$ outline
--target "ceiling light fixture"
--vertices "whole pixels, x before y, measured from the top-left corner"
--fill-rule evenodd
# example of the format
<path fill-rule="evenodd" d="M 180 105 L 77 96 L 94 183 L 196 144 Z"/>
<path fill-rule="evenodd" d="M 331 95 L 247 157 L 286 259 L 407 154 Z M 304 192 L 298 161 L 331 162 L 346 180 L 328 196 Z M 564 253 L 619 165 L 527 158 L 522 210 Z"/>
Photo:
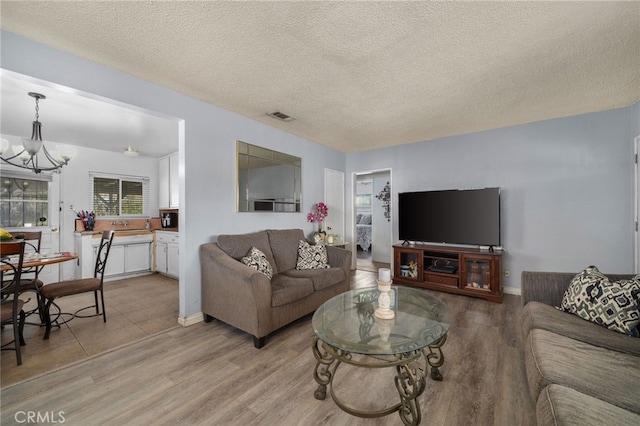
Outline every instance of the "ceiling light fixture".
<path fill-rule="evenodd" d="M 43 143 L 41 132 L 41 124 L 39 121 L 39 99 L 46 99 L 46 96 L 35 92 L 30 92 L 27 94 L 35 99 L 35 120 L 32 124 L 32 134 L 30 139 L 22 138 L 22 146 L 14 144 L 11 148 L 14 155 L 9 154 L 9 142 L 5 139 L 0 140 L 0 159 L 5 162 L 13 166 L 31 170 L 35 173 L 38 174 L 44 171 L 54 171 L 69 163 L 75 154 L 75 149 L 71 148 L 66 148 L 60 145 L 56 145 L 57 151 L 53 151 L 49 152 Z M 44 163 L 45 158 L 49 163 L 41 166 L 40 159 Z M 3 155 L 8 152 L 7 158 Z"/>
<path fill-rule="evenodd" d="M 123 154 L 128 157 L 135 157 L 139 156 L 139 151 L 136 149 L 129 146 L 124 150 Z"/>

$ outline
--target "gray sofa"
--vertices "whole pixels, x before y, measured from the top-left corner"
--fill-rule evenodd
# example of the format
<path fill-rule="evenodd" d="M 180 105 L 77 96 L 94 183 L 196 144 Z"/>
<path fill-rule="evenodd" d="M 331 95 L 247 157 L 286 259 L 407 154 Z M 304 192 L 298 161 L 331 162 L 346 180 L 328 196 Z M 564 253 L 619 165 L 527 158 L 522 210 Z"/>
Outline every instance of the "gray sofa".
<path fill-rule="evenodd" d="M 299 240 L 306 240 L 302 229 L 270 230 L 238 235 L 220 235 L 215 243 L 203 244 L 200 248 L 202 287 L 202 308 L 206 322 L 217 319 L 253 335 L 255 348 L 260 348 L 264 345 L 268 334 L 314 311 L 327 300 L 350 289 L 351 252 L 337 247 L 326 247 L 330 269 L 296 270 Z M 254 246 L 262 251 L 273 268 L 273 276 L 271 280 L 262 273 L 240 262 Z"/>
<path fill-rule="evenodd" d="M 522 275 L 521 290 L 523 309 L 521 324 L 523 336 L 525 364 L 530 392 L 536 406 L 536 421 L 538 425 L 640 425 L 640 338 L 624 335 L 554 308 L 561 305 L 564 293 L 575 273 L 533 272 L 524 271 Z M 607 275 L 611 280 L 628 279 L 633 275 Z"/>

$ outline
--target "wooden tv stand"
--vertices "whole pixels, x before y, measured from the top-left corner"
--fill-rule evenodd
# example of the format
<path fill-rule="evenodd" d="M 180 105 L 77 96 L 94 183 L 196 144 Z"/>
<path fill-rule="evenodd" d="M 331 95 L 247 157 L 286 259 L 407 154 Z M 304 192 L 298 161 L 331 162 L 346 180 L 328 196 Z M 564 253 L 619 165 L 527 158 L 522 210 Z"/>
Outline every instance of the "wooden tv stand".
<path fill-rule="evenodd" d="M 501 251 L 492 252 L 481 250 L 477 248 L 467 248 L 417 244 L 395 244 L 394 249 L 394 284 L 413 286 L 482 298 L 493 302 L 502 303 L 501 275 Z"/>

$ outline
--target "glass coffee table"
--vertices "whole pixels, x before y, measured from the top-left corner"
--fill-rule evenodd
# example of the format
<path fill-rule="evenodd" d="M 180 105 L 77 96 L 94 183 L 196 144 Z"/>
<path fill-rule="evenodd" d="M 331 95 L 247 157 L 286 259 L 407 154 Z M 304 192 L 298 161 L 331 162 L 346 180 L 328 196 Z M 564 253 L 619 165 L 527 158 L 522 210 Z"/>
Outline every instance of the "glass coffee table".
<path fill-rule="evenodd" d="M 319 386 L 314 394 L 316 399 L 325 400 L 327 388 L 334 402 L 344 411 L 352 415 L 369 418 L 385 416 L 397 411 L 405 425 L 418 425 L 422 418 L 417 398 L 425 391 L 427 370 L 429 369 L 432 380 L 443 380 L 439 368 L 445 363 L 442 349 L 451 322 L 448 308 L 442 301 L 423 290 L 402 286 L 392 286 L 390 291 L 391 307 L 395 315 L 393 319 L 380 319 L 375 315 L 380 291 L 375 287 L 350 291 L 334 297 L 326 302 L 314 313 L 312 321 L 315 337 L 312 348 L 317 361 L 314 372 L 314 377 Z M 391 406 L 375 411 L 361 411 L 347 405 L 336 396 L 333 387 L 333 381 L 339 366 L 343 363 L 365 368 L 381 368 L 396 367 L 395 384 L 400 400 Z"/>

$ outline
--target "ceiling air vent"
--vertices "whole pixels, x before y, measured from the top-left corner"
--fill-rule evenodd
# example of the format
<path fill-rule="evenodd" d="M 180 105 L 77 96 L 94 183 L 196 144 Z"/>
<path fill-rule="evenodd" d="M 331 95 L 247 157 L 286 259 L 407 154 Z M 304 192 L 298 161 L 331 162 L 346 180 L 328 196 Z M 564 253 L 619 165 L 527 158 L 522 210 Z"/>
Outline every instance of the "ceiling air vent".
<path fill-rule="evenodd" d="M 267 115 L 282 121 L 288 122 L 296 119 L 292 117 L 279 111 L 274 111 L 276 112 L 267 113 Z"/>

